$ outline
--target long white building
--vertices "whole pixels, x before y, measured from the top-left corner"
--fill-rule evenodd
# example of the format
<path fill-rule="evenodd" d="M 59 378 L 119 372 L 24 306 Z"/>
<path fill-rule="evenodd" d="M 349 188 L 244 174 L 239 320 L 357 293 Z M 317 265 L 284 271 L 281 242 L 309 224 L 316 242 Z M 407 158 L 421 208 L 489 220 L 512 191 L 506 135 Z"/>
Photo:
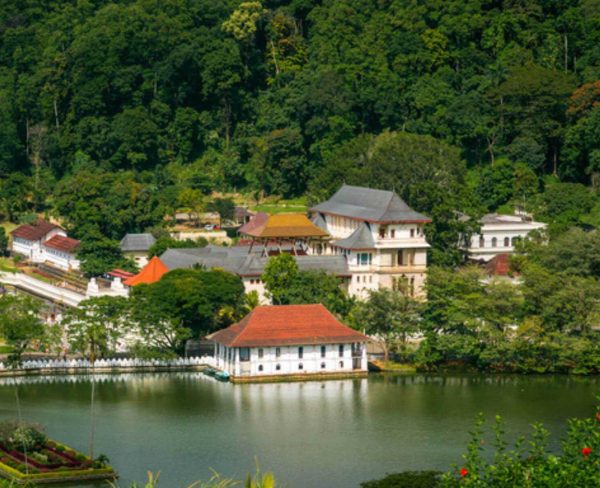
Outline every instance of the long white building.
<path fill-rule="evenodd" d="M 80 241 L 68 237 L 64 229 L 56 225 L 39 218 L 34 224 L 25 224 L 18 227 L 11 232 L 12 238 L 12 242 L 11 251 L 24 257 L 32 263 L 48 263 L 59 268 L 66 270 L 70 270 L 79 269 L 80 263 L 76 256 L 76 252 L 80 244 Z"/>
<path fill-rule="evenodd" d="M 345 256 L 352 276 L 349 286 L 349 293 L 354 296 L 365 297 L 368 291 L 384 288 L 400 289 L 404 280 L 414 296 L 422 296 L 427 263 L 427 249 L 430 247 L 425 238 L 424 225 L 432 221 L 429 218 L 413 210 L 395 192 L 345 185 L 329 199 L 311 208 L 313 223 L 327 231 L 332 239 L 326 243 L 313 243 L 310 253 L 316 254 Z"/>
<path fill-rule="evenodd" d="M 365 375 L 367 370 L 366 342 L 370 339 L 362 334 L 342 324 L 321 304 L 303 305 L 258 306 L 239 322 L 208 337 L 215 345 L 216 367 L 229 373 L 232 381 L 249 381 L 289 376 L 304 378 L 345 375 Z"/>

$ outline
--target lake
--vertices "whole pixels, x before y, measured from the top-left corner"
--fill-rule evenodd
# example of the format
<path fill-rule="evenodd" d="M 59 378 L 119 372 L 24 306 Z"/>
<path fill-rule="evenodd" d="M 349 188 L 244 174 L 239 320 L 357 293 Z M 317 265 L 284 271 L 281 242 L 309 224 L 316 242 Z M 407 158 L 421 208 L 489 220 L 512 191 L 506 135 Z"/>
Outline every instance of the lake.
<path fill-rule="evenodd" d="M 209 479 L 212 468 L 228 476 L 242 477 L 254 469 L 256 456 L 263 470 L 272 470 L 290 488 L 357 488 L 360 482 L 384 476 L 388 472 L 416 469 L 448 469 L 452 463 L 460 463 L 476 414 L 483 411 L 491 423 L 495 414 L 503 415 L 510 439 L 530 431 L 530 423 L 541 421 L 555 434 L 563 434 L 568 417 L 593 415 L 600 388 L 600 379 L 562 376 L 398 375 L 372 375 L 365 379 L 314 382 L 236 385 L 218 382 L 199 373 L 160 374 L 99 376 L 96 388 L 97 414 L 96 454 L 105 453 L 121 476 L 120 485 L 125 488 L 130 480 L 145 480 L 147 470 L 161 471 L 161 488 L 185 487 L 198 479 Z M 45 425 L 49 436 L 83 451 L 87 451 L 90 421 L 89 414 L 90 380 L 84 376 L 25 378 L 19 388 L 24 418 Z M 0 419 L 16 419 L 13 379 L 3 379 L 0 383 Z"/>

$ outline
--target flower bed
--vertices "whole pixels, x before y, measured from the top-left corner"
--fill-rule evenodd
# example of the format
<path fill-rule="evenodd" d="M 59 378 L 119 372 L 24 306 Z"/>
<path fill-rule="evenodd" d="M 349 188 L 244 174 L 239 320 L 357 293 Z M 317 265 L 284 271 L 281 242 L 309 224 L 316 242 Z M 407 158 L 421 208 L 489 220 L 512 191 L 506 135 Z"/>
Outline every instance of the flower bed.
<path fill-rule="evenodd" d="M 38 430 L 32 427 L 24 427 L 17 424 L 2 427 L 0 437 L 0 476 L 10 479 L 18 484 L 33 483 L 45 483 L 86 480 L 93 479 L 116 479 L 116 472 L 107 464 L 104 456 L 96 460 L 90 458 L 69 447 L 48 439 Z"/>

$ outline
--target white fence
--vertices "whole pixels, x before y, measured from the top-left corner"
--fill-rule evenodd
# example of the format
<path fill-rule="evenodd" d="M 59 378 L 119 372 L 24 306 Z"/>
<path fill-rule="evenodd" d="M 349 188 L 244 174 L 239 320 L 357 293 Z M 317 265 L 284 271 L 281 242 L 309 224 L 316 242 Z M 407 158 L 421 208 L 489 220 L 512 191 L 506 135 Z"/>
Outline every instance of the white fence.
<path fill-rule="evenodd" d="M 106 359 L 101 359 L 96 361 L 93 367 L 93 371 L 122 370 L 149 369 L 180 369 L 204 366 L 214 366 L 214 358 L 211 356 L 200 356 L 202 357 L 179 358 L 171 360 L 167 360 L 153 359 L 147 360 L 132 358 Z M 92 366 L 91 362 L 85 359 L 33 360 L 24 361 L 21 366 L 17 371 L 67 372 L 71 371 L 80 372 L 92 372 Z M 11 368 L 2 362 L 0 362 L 0 372 L 10 372 Z"/>

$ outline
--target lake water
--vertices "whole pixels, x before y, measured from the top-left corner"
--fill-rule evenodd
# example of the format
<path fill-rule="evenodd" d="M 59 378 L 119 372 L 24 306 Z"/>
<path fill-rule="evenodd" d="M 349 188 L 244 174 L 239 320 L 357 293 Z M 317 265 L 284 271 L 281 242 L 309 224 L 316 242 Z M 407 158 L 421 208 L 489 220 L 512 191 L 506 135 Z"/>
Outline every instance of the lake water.
<path fill-rule="evenodd" d="M 600 389 L 600 378 L 581 378 L 561 376 L 500 376 L 372 375 L 367 379 L 316 382 L 239 385 L 220 383 L 199 373 L 174 373 L 169 374 L 101 376 L 97 384 L 97 420 L 96 453 L 106 453 L 121 476 L 120 485 L 125 488 L 130 480 L 145 480 L 146 470 L 161 471 L 161 488 L 184 488 L 197 479 L 209 479 L 210 467 L 228 476 L 242 477 L 254 468 L 256 456 L 264 470 L 271 470 L 290 488 L 352 488 L 367 480 L 382 477 L 387 473 L 413 469 L 448 469 L 452 463 L 460 463 L 476 413 L 483 411 L 491 422 L 497 413 L 505 418 L 510 439 L 528 431 L 531 423 L 541 421 L 555 434 L 563 434 L 568 417 L 592 415 Z M 49 436 L 83 451 L 88 447 L 90 382 L 88 377 L 26 378 L 19 388 L 24 418 L 46 425 Z M 0 381 L 0 419 L 16 418 L 13 380 Z"/>

